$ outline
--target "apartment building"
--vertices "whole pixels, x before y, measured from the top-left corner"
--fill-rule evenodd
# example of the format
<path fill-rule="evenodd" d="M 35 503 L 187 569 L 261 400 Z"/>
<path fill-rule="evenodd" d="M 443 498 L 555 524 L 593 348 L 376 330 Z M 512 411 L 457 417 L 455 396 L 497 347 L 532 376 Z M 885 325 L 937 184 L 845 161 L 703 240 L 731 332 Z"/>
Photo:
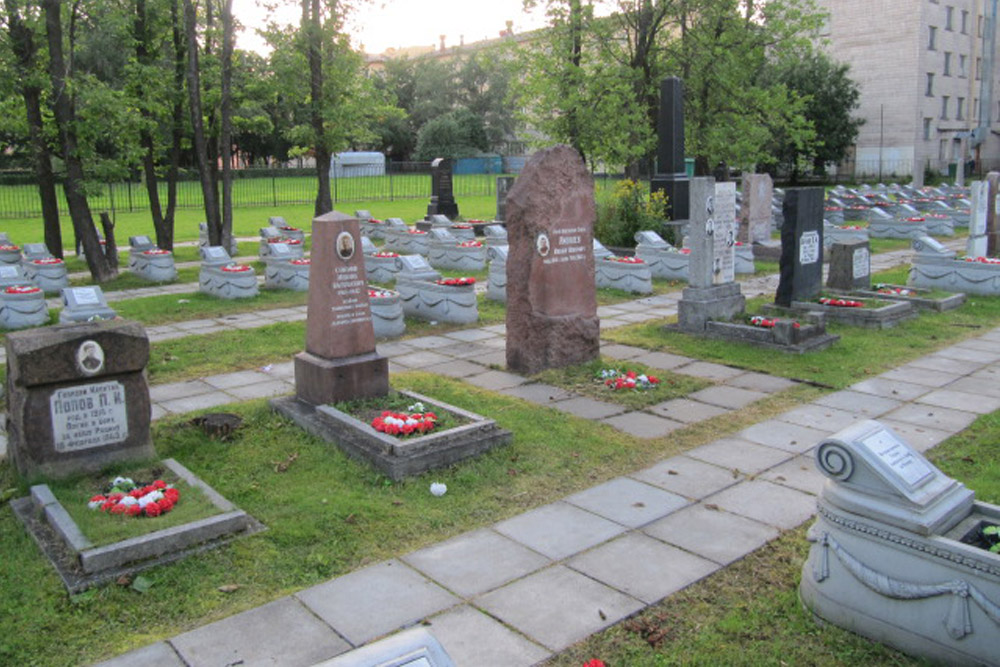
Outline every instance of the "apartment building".
<path fill-rule="evenodd" d="M 827 52 L 837 60 L 851 65 L 851 76 L 861 88 L 860 108 L 855 112 L 866 120 L 859 134 L 851 166 L 856 174 L 889 178 L 924 172 L 921 167 L 946 174 L 950 164 L 976 159 L 979 166 L 990 169 L 1000 166 L 1000 69 L 996 62 L 995 19 L 998 0 L 819 0 L 830 16 L 823 32 Z"/>

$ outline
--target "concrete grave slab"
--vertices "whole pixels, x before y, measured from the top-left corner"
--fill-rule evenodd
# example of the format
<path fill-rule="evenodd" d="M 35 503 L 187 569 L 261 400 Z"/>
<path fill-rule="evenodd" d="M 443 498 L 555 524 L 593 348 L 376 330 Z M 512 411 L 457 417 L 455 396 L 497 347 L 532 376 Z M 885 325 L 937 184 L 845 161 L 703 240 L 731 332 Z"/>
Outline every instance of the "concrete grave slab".
<path fill-rule="evenodd" d="M 791 380 L 785 378 L 752 372 L 748 372 L 738 376 L 725 380 L 728 385 L 765 393 L 776 393 L 795 386 L 797 383 Z"/>
<path fill-rule="evenodd" d="M 294 599 L 286 597 L 262 606 L 201 627 L 172 638 L 171 643 L 189 667 L 214 667 L 218 665 L 248 664 L 278 664 L 305 667 L 327 659 L 350 649 L 350 645 Z"/>
<path fill-rule="evenodd" d="M 932 387 L 941 387 L 960 378 L 965 373 L 953 373 L 921 368 L 908 364 L 882 374 L 882 379 L 895 380 Z"/>
<path fill-rule="evenodd" d="M 519 398 L 541 405 L 547 405 L 574 397 L 576 395 L 564 389 L 543 383 L 530 383 L 511 388 L 502 390 L 501 393 Z"/>
<path fill-rule="evenodd" d="M 632 360 L 660 370 L 673 370 L 691 363 L 693 361 L 688 357 L 661 352 L 648 352 L 635 356 Z"/>
<path fill-rule="evenodd" d="M 513 665 L 534 665 L 551 656 L 550 651 L 516 633 L 482 611 L 466 605 L 462 605 L 430 619 L 428 628 L 443 646 L 456 665 L 474 665 L 478 667 L 509 667 Z"/>
<path fill-rule="evenodd" d="M 477 604 L 491 614 L 553 651 L 559 651 L 599 630 L 609 626 L 641 609 L 644 603 L 563 566 L 553 566 L 484 596 Z"/>
<path fill-rule="evenodd" d="M 576 557 L 567 563 L 570 567 L 612 587 L 650 604 L 694 583 L 717 570 L 718 564 L 668 545 L 640 533 L 630 533 Z"/>
<path fill-rule="evenodd" d="M 684 497 L 626 477 L 620 477 L 567 497 L 564 501 L 620 524 L 635 528 L 667 515 L 687 505 L 689 501 Z"/>
<path fill-rule="evenodd" d="M 610 342 L 602 341 L 600 349 L 601 355 L 615 359 L 629 360 L 649 352 L 642 348 Z"/>
<path fill-rule="evenodd" d="M 1000 398 L 1000 384 L 995 379 L 986 379 L 970 376 L 958 380 L 953 383 L 946 385 L 945 389 L 953 391 L 968 393 L 993 398 Z"/>
<path fill-rule="evenodd" d="M 439 364 L 450 360 L 448 356 L 431 351 L 424 351 L 422 350 L 396 356 L 391 360 L 397 363 L 412 368 L 419 368 Z"/>
<path fill-rule="evenodd" d="M 676 373 L 718 381 L 725 381 L 740 375 L 744 372 L 740 369 L 733 368 L 711 362 L 697 361 L 685 366 L 673 369 Z"/>
<path fill-rule="evenodd" d="M 267 381 L 271 379 L 265 374 L 258 371 L 249 370 L 210 376 L 201 379 L 207 384 L 217 389 L 227 389 Z"/>
<path fill-rule="evenodd" d="M 511 373 L 495 370 L 489 370 L 483 373 L 465 379 L 469 383 L 482 388 L 494 391 L 511 388 L 525 383 L 528 381 L 525 377 Z"/>
<path fill-rule="evenodd" d="M 498 587 L 548 565 L 551 560 L 489 529 L 480 529 L 425 548 L 402 557 L 402 560 L 445 587 L 463 597 L 471 597 Z"/>
<path fill-rule="evenodd" d="M 925 356 L 910 362 L 910 366 L 918 368 L 942 371 L 948 373 L 964 375 L 980 370 L 988 362 L 953 359 L 944 355 L 940 354 Z"/>
<path fill-rule="evenodd" d="M 559 402 L 558 407 L 559 410 L 584 418 L 597 420 L 602 419 L 625 412 L 627 408 L 614 404 L 601 402 L 596 400 L 584 397 L 578 397 Z"/>
<path fill-rule="evenodd" d="M 461 359 L 448 361 L 423 368 L 425 371 L 456 378 L 463 378 L 483 373 L 484 366 Z"/>
<path fill-rule="evenodd" d="M 851 423 L 864 419 L 865 416 L 823 405 L 811 404 L 806 404 L 788 411 L 778 416 L 777 419 L 792 424 L 810 427 L 833 432 Z"/>
<path fill-rule="evenodd" d="M 644 528 L 643 532 L 652 537 L 677 546 L 722 565 L 727 565 L 741 558 L 779 536 L 780 532 L 776 528 L 746 517 L 720 510 L 709 509 L 701 503 L 684 509 Z"/>
<path fill-rule="evenodd" d="M 552 559 L 561 559 L 617 536 L 625 531 L 625 527 L 564 502 L 558 502 L 540 507 L 494 525 L 496 531 Z"/>
<path fill-rule="evenodd" d="M 398 560 L 391 560 L 367 567 L 299 592 L 294 595 L 313 613 L 332 627 L 354 645 L 359 645 L 450 607 L 459 602 L 457 598 Z"/>
<path fill-rule="evenodd" d="M 930 391 L 929 387 L 925 385 L 890 379 L 882 377 L 877 377 L 862 381 L 850 386 L 850 390 L 866 394 L 903 401 L 911 400 Z"/>
<path fill-rule="evenodd" d="M 917 399 L 917 403 L 971 412 L 978 414 L 988 414 L 1000 409 L 1000 398 L 993 397 L 952 389 L 953 384 L 945 388 L 933 391 Z"/>
<path fill-rule="evenodd" d="M 815 457 L 804 454 L 759 474 L 759 478 L 814 495 L 818 495 L 827 479 L 816 469 Z"/>

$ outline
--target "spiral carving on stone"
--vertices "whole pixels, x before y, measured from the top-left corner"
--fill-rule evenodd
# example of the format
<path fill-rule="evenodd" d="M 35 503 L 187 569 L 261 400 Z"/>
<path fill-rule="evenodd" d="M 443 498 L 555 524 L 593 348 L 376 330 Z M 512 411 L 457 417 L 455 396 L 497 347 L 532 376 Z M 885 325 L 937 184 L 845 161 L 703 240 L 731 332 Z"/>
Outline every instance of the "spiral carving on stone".
<path fill-rule="evenodd" d="M 840 443 L 828 441 L 820 444 L 816 454 L 817 464 L 822 472 L 833 479 L 840 481 L 847 481 L 853 473 L 854 463 L 851 453 Z"/>

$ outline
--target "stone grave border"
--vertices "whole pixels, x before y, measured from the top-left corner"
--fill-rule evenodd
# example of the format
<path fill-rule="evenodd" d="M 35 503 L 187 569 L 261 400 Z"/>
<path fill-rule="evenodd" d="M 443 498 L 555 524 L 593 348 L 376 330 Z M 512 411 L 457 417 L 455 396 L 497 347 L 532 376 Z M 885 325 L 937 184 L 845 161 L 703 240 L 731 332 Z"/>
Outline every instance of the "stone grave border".
<path fill-rule="evenodd" d="M 942 312 L 957 309 L 966 302 L 966 294 L 959 292 L 940 298 L 933 298 L 928 295 L 934 290 L 906 285 L 888 285 L 891 287 L 905 289 L 917 293 L 916 295 L 888 294 L 879 292 L 872 289 L 861 289 L 843 293 L 844 295 L 870 299 L 874 298 L 883 300 L 909 302 L 917 309 Z M 841 294 L 839 290 L 828 290 L 832 293 Z"/>
<path fill-rule="evenodd" d="M 10 502 L 13 511 L 54 567 L 70 594 L 76 594 L 94 586 L 212 549 L 236 539 L 266 530 L 264 525 L 235 506 L 176 460 L 169 458 L 160 462 L 189 485 L 200 489 L 220 513 L 213 516 L 100 547 L 93 547 L 45 483 L 31 487 L 31 495 Z"/>
<path fill-rule="evenodd" d="M 289 418 L 309 433 L 336 445 L 352 458 L 370 463 L 392 480 L 397 481 L 473 457 L 499 446 L 509 444 L 513 436 L 511 432 L 499 427 L 494 420 L 426 396 L 410 391 L 398 390 L 400 394 L 440 411 L 451 412 L 471 422 L 454 428 L 404 440 L 377 431 L 371 426 L 329 405 L 314 406 L 291 397 L 280 397 L 270 401 L 271 408 Z"/>
<path fill-rule="evenodd" d="M 901 322 L 916 318 L 918 314 L 917 309 L 910 303 L 897 300 L 879 299 L 875 301 L 884 301 L 885 305 L 875 308 L 861 308 L 828 306 L 818 303 L 799 301 L 792 301 L 790 308 L 784 308 L 775 304 L 763 304 L 762 311 L 772 315 L 786 317 L 804 313 L 821 313 L 827 319 L 848 325 L 870 329 L 881 329 L 892 328 Z"/>

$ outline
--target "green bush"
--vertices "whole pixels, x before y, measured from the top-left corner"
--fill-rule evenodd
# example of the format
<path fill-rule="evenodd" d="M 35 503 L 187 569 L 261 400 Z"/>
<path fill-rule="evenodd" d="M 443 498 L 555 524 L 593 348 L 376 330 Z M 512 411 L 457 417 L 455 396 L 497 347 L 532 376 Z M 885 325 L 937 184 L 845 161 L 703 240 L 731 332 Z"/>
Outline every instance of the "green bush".
<path fill-rule="evenodd" d="M 637 232 L 648 230 L 662 232 L 663 223 L 667 220 L 666 209 L 668 197 L 661 191 L 648 196 L 644 186 L 631 180 L 625 179 L 616 185 L 612 194 L 598 202 L 597 219 L 595 230 L 596 237 L 606 246 L 631 247 L 635 245 L 634 237 Z"/>

